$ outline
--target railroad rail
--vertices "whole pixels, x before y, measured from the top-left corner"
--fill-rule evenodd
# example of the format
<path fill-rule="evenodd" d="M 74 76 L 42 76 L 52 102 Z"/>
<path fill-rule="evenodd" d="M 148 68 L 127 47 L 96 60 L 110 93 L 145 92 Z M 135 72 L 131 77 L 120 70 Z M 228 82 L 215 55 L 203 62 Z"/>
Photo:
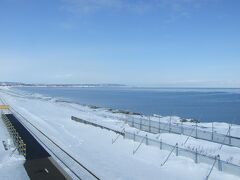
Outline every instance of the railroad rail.
<path fill-rule="evenodd" d="M 41 130 L 35 125 L 27 119 L 20 113 L 10 106 L 8 111 L 12 114 L 31 135 L 43 146 L 44 146 L 48 153 L 53 157 L 50 161 L 56 160 L 54 163 L 55 165 L 58 164 L 61 166 L 59 168 L 63 167 L 68 170 L 67 171 L 67 172 L 70 177 L 70 179 L 85 179 L 100 180 L 100 178 L 96 175 L 88 168 L 84 165 L 66 150 L 58 144 L 52 139 L 44 132 Z M 2 103 L 5 105 L 7 104 L 5 100 L 1 98 Z"/>

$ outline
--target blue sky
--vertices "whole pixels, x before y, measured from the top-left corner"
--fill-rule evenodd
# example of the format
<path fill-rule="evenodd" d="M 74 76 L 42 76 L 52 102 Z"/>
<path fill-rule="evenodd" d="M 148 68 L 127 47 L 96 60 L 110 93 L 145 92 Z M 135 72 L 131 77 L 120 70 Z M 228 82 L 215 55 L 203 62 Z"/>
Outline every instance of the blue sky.
<path fill-rule="evenodd" d="M 0 60 L 1 66 L 0 81 L 14 81 L 44 83 L 118 83 L 134 85 L 159 86 L 191 86 L 224 87 L 240 87 L 240 0 L 234 0 L 39 0 L 0 0 Z"/>

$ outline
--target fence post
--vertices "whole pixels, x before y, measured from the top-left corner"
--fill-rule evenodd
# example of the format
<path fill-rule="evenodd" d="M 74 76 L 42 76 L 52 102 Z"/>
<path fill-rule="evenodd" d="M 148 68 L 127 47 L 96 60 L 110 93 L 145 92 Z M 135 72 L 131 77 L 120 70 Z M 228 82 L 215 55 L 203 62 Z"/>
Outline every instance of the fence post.
<path fill-rule="evenodd" d="M 149 115 L 149 121 L 148 126 L 149 132 L 151 132 L 151 128 L 150 125 L 151 127 L 150 121 L 150 117 Z"/>
<path fill-rule="evenodd" d="M 142 130 L 142 118 L 140 118 L 140 130 Z"/>
<path fill-rule="evenodd" d="M 229 145 L 231 145 L 231 124 L 229 124 Z"/>
<path fill-rule="evenodd" d="M 176 145 L 176 156 L 178 156 L 178 142 Z"/>
<path fill-rule="evenodd" d="M 125 124 L 128 123 L 128 116 L 126 114 L 124 121 Z"/>
<path fill-rule="evenodd" d="M 178 143 L 176 143 L 176 144 L 172 149 L 165 160 L 161 165 L 162 166 L 166 163 L 173 152 L 178 145 Z"/>
<path fill-rule="evenodd" d="M 160 116 L 159 119 L 159 133 L 161 133 L 160 120 Z"/>
<path fill-rule="evenodd" d="M 218 166 L 218 170 L 221 171 L 222 171 L 222 164 L 220 159 L 220 155 L 217 156 Z"/>
<path fill-rule="evenodd" d="M 196 123 L 196 139 L 197 137 L 197 121 Z"/>
<path fill-rule="evenodd" d="M 196 147 L 195 158 L 195 163 L 198 163 L 198 152 Z"/>
<path fill-rule="evenodd" d="M 161 137 L 160 144 L 160 148 L 162 151 L 162 139 Z"/>
<path fill-rule="evenodd" d="M 169 127 L 169 134 L 171 131 L 171 117 L 170 115 Z"/>
<path fill-rule="evenodd" d="M 134 118 L 132 116 L 131 120 L 132 118 L 132 127 L 134 127 Z"/>
<path fill-rule="evenodd" d="M 181 134 L 183 134 L 183 120 L 181 123 Z"/>
<path fill-rule="evenodd" d="M 135 132 L 134 130 L 134 134 L 133 137 L 134 135 L 133 139 L 135 142 Z"/>
<path fill-rule="evenodd" d="M 147 137 L 143 137 L 139 144 L 135 150 L 133 150 L 133 154 L 135 154 L 138 150 L 144 141 L 144 139 Z"/>
<path fill-rule="evenodd" d="M 146 133 L 146 145 L 150 144 L 148 142 L 148 135 Z"/>
<path fill-rule="evenodd" d="M 212 123 L 212 142 L 213 140 L 213 121 Z"/>

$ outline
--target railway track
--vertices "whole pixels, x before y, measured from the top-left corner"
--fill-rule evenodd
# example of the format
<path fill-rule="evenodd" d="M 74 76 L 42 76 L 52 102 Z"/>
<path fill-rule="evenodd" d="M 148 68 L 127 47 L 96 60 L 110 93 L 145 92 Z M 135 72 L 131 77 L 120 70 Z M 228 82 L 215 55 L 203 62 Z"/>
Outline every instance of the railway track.
<path fill-rule="evenodd" d="M 84 165 L 73 155 L 58 144 L 51 138 L 42 130 L 40 129 L 26 118 L 20 113 L 15 109 L 13 107 L 9 107 L 9 112 L 13 114 L 19 121 L 32 135 L 51 155 L 61 167 L 65 169 L 69 176 L 73 179 L 83 179 L 98 180 L 100 179 L 97 175 Z M 4 99 L 0 97 L 0 101 L 1 101 L 3 105 L 7 105 L 7 103 Z"/>

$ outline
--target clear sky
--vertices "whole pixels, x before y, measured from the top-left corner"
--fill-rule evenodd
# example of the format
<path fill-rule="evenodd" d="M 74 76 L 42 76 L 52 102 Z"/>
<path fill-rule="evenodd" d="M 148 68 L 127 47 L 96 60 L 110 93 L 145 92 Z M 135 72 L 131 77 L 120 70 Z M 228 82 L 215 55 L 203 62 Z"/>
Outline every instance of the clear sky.
<path fill-rule="evenodd" d="M 240 0 L 234 0 L 0 0 L 0 81 L 18 81 L 31 83 L 118 83 L 134 85 L 179 86 L 240 87 Z"/>

